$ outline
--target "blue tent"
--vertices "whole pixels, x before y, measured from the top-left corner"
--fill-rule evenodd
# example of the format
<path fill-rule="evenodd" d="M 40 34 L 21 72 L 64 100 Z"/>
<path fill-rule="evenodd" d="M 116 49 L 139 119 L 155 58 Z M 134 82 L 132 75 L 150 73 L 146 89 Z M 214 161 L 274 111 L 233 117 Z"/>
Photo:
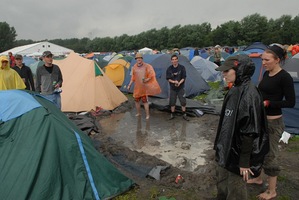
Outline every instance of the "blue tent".
<path fill-rule="evenodd" d="M 293 78 L 295 90 L 296 98 L 296 103 L 294 108 L 287 108 L 283 109 L 283 115 L 285 126 L 286 127 L 285 130 L 290 133 L 299 134 L 299 122 L 298 124 L 299 118 L 299 59 L 295 58 L 287 59 L 284 65 L 283 68 L 284 69 L 289 72 L 289 73 Z"/>
<path fill-rule="evenodd" d="M 204 79 L 204 80 L 213 82 L 218 81 L 222 81 L 222 77 L 221 72 L 214 70 L 219 66 L 214 63 L 210 61 L 199 56 L 196 56 L 190 61 L 193 66 L 194 66 Z"/>
<path fill-rule="evenodd" d="M 158 95 L 156 97 L 164 98 L 168 98 L 169 88 L 169 84 L 166 78 L 166 72 L 167 68 L 171 65 L 171 55 L 167 54 L 157 54 L 155 55 L 144 55 L 143 58 L 144 62 L 148 63 L 152 65 L 154 69 L 156 74 L 156 78 L 161 88 L 162 92 Z M 201 76 L 199 73 L 189 61 L 187 57 L 183 56 L 179 56 L 179 63 L 185 66 L 187 75 L 185 86 L 186 97 L 193 97 L 198 95 L 208 90 L 209 90 L 209 86 L 205 80 Z M 129 84 L 131 77 L 131 67 L 137 62 L 132 59 L 130 68 L 125 75 L 125 79 L 121 88 L 119 89 L 123 92 L 127 92 L 133 93 L 134 83 L 128 92 L 127 88 L 128 83 Z"/>
<path fill-rule="evenodd" d="M 250 45 L 244 48 L 243 51 L 246 51 L 252 53 L 260 53 L 264 52 L 264 50 L 268 48 L 268 46 L 260 42 L 255 42 Z"/>

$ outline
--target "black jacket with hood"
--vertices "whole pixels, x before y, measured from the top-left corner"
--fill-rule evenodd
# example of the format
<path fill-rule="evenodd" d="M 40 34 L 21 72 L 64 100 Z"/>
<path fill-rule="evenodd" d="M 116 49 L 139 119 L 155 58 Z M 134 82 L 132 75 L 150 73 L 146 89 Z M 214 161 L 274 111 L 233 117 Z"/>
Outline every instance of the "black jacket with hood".
<path fill-rule="evenodd" d="M 236 80 L 233 87 L 229 90 L 224 99 L 223 105 L 221 113 L 216 137 L 214 147 L 216 151 L 216 160 L 220 166 L 226 168 L 227 170 L 239 175 L 240 173 L 240 167 L 250 168 L 256 177 L 260 175 L 261 169 L 265 155 L 269 152 L 269 143 L 267 131 L 267 121 L 263 103 L 262 95 L 257 88 L 251 81 L 251 76 L 253 75 L 255 68 L 254 64 L 247 55 L 238 55 L 238 62 L 233 68 L 236 72 Z"/>

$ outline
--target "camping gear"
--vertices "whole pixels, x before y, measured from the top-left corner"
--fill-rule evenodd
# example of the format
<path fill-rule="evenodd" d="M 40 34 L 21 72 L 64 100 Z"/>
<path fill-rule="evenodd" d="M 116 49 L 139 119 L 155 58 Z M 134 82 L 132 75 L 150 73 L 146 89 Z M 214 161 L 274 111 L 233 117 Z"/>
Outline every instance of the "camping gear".
<path fill-rule="evenodd" d="M 127 97 L 121 92 L 119 90 L 101 69 L 94 60 L 87 59 L 80 56 L 75 53 L 71 53 L 66 59 L 62 60 L 54 60 L 53 63 L 58 65 L 60 68 L 63 76 L 63 80 L 61 97 L 62 107 L 62 111 L 69 112 L 80 112 L 85 111 L 96 110 L 96 107 L 100 107 L 106 110 L 113 110 L 124 102 L 127 101 Z"/>
<path fill-rule="evenodd" d="M 214 63 L 210 61 L 199 56 L 194 56 L 192 60 L 190 61 L 191 63 L 200 74 L 206 82 L 207 81 L 213 81 L 211 82 L 220 81 L 220 82 L 222 81 L 222 77 L 221 72 L 215 70 L 218 66 Z"/>
<path fill-rule="evenodd" d="M 122 193 L 130 189 L 134 182 L 125 176 L 101 154 L 95 149 L 89 137 L 79 129 L 51 102 L 35 93 L 18 90 L 9 90 L 7 91 L 0 91 L 0 98 L 4 101 L 0 106 L 0 150 L 1 154 L 0 167 L 0 179 L 2 183 L 0 189 L 0 199 L 59 199 L 63 200 L 76 199 L 109 199 Z"/>

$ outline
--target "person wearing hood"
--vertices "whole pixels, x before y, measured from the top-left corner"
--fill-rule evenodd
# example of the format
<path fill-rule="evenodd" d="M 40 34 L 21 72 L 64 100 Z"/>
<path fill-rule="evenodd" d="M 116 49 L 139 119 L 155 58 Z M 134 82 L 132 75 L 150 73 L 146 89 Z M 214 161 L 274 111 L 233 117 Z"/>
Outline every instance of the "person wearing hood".
<path fill-rule="evenodd" d="M 255 85 L 251 82 L 251 78 L 255 70 L 255 66 L 251 59 L 246 55 L 230 56 L 220 67 L 216 68 L 217 72 L 221 70 L 226 81 L 232 83 L 232 87 L 227 92 L 224 99 L 219 121 L 216 138 L 214 143 L 215 157 L 218 164 L 217 171 L 217 188 L 218 190 L 217 199 L 225 199 L 229 200 L 244 199 L 248 199 L 247 193 L 246 182 L 250 177 L 258 177 L 261 172 L 264 159 L 269 150 L 269 137 L 267 131 L 267 121 L 261 93 Z"/>
<path fill-rule="evenodd" d="M 25 89 L 26 87 L 24 83 L 24 82 L 16 71 L 10 68 L 9 59 L 5 56 L 0 56 L 0 66 L 1 64 L 0 71 L 0 90 L 20 89 Z"/>
<path fill-rule="evenodd" d="M 136 62 L 133 67 L 132 70 L 132 76 L 130 82 L 127 87 L 129 91 L 131 87 L 134 82 L 134 88 L 133 95 L 137 112 L 136 116 L 139 117 L 141 116 L 141 104 L 140 102 L 141 100 L 145 109 L 146 117 L 145 119 L 148 120 L 150 117 L 148 98 L 148 96 L 158 95 L 161 91 L 161 89 L 158 82 L 157 83 L 155 72 L 153 67 L 149 64 L 144 62 L 143 59 L 143 55 L 140 53 L 136 53 L 135 58 Z"/>

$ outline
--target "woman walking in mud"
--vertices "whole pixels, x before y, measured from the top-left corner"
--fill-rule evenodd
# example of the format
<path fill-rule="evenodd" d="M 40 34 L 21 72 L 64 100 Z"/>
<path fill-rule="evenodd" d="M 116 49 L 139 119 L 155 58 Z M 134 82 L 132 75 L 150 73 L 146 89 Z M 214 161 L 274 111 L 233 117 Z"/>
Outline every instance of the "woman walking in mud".
<path fill-rule="evenodd" d="M 244 200 L 248 199 L 246 182 L 250 176 L 256 177 L 260 175 L 264 158 L 269 149 L 268 135 L 266 131 L 267 123 L 261 94 L 255 85 L 251 81 L 251 77 L 255 70 L 255 65 L 247 55 L 236 55 L 228 58 L 217 70 L 222 72 L 225 79 L 228 83 L 232 83 L 232 87 L 225 96 L 221 113 L 216 137 L 214 147 L 216 151 L 216 160 L 218 164 L 217 173 L 217 188 L 218 190 L 217 199 L 222 200 Z"/>

